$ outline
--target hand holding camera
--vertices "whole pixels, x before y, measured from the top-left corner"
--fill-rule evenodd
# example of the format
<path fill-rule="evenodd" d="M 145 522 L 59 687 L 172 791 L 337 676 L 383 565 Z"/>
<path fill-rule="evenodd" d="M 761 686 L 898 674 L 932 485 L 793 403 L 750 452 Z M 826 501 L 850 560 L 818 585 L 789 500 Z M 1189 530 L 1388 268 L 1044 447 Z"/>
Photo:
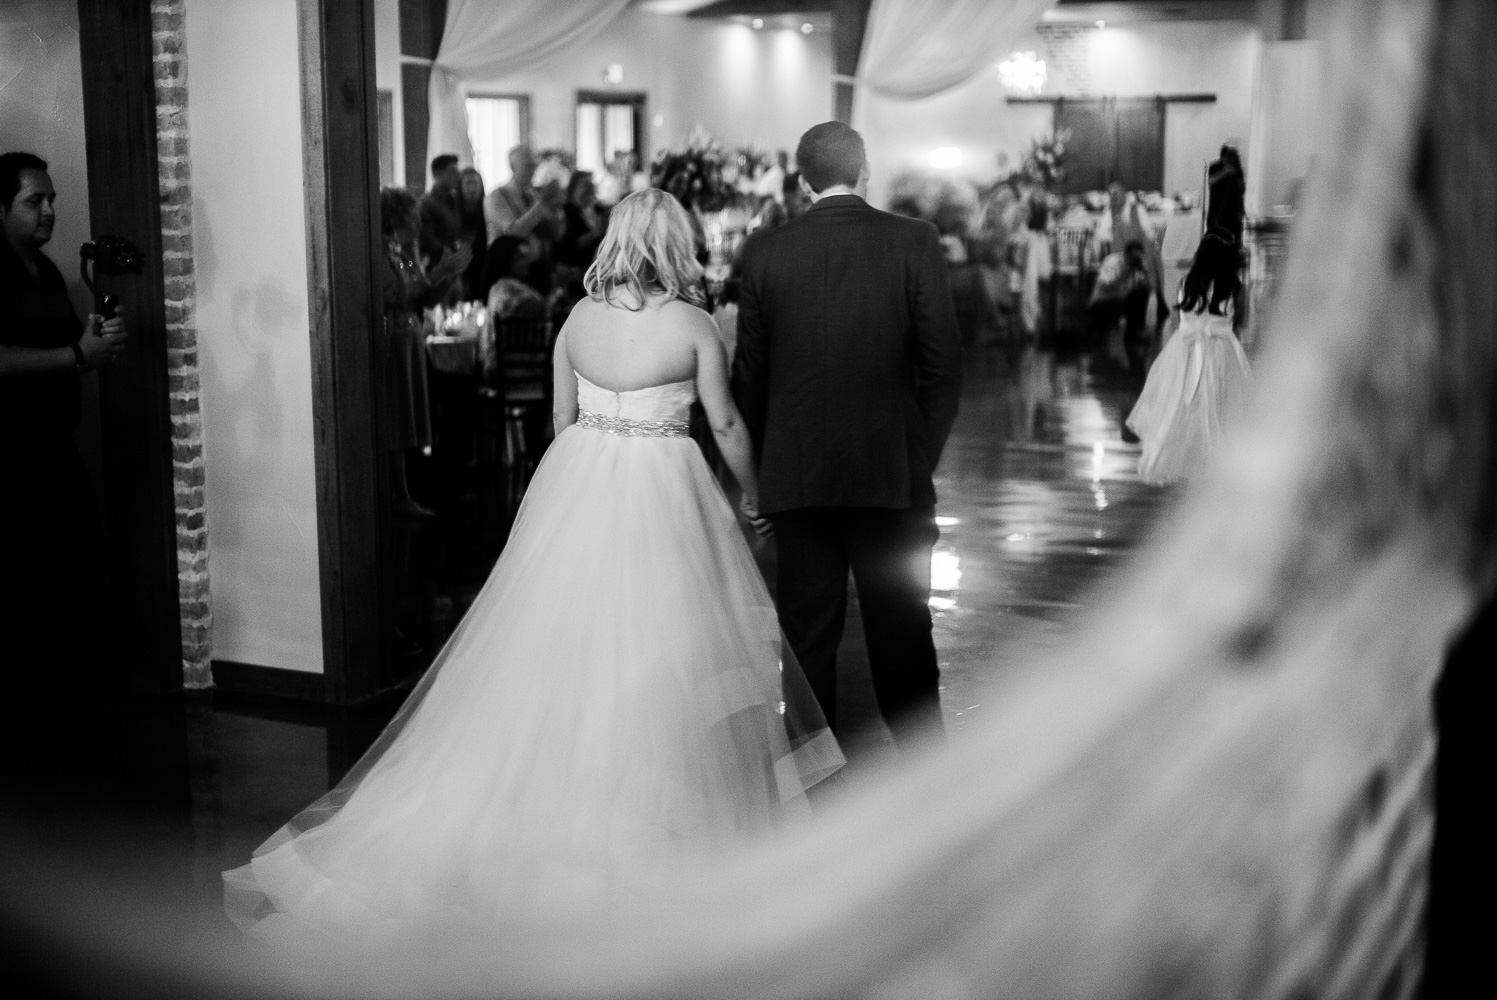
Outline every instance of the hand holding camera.
<path fill-rule="evenodd" d="M 93 314 L 89 316 L 82 336 L 76 344 L 83 357 L 85 367 L 92 369 L 114 361 L 123 354 L 129 336 L 125 328 L 123 314 L 114 296 L 105 296 L 104 309 L 107 315 Z"/>

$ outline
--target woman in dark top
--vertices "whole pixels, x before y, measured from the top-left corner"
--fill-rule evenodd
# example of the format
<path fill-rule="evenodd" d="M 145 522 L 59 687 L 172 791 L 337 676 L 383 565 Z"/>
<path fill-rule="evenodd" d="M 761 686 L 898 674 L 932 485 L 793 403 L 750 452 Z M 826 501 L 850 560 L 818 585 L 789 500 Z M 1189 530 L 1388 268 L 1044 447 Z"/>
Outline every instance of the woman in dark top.
<path fill-rule="evenodd" d="M 485 190 L 483 178 L 476 168 L 468 167 L 461 172 L 459 183 L 459 204 L 461 220 L 461 234 L 463 241 L 470 249 L 473 257 L 463 273 L 464 299 L 480 300 L 485 297 L 486 289 L 480 287 L 484 276 L 487 238 L 484 210 Z"/>

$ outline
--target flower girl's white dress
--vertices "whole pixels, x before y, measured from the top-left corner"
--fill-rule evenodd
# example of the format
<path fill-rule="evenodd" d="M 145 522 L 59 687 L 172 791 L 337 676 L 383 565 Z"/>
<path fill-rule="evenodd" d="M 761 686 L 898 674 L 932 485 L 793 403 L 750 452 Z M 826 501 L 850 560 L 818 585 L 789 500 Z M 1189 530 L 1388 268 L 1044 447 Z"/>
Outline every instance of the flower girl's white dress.
<path fill-rule="evenodd" d="M 250 864 L 225 874 L 227 908 L 239 926 L 262 938 L 387 940 L 442 919 L 505 919 L 616 896 L 679 851 L 708 848 L 768 829 L 788 814 L 805 812 L 804 790 L 844 761 L 782 639 L 774 608 L 729 504 L 688 433 L 688 411 L 697 394 L 691 381 L 624 392 L 606 391 L 579 377 L 579 420 L 556 438 L 534 476 L 503 553 L 468 614 L 401 712 L 345 781 L 261 845 Z"/>
<path fill-rule="evenodd" d="M 1149 370 L 1142 393 L 1127 419 L 1127 424 L 1140 438 L 1143 446 L 1138 468 L 1141 479 L 1156 485 L 1172 483 L 1199 473 L 1221 440 L 1224 417 L 1242 405 L 1250 383 L 1250 371 L 1244 351 L 1233 332 L 1231 316 L 1181 310 L 1179 330 L 1167 342 Z"/>

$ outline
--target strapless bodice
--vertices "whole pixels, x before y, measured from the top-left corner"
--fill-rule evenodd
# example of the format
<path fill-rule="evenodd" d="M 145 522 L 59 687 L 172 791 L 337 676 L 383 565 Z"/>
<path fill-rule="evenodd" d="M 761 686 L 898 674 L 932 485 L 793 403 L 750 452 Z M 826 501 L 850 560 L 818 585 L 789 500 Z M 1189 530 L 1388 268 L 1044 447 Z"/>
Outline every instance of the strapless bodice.
<path fill-rule="evenodd" d="M 624 391 L 613 391 L 597 386 L 576 372 L 578 391 L 578 425 L 622 436 L 655 436 L 664 437 L 687 436 L 689 432 L 690 407 L 697 397 L 694 379 Z"/>

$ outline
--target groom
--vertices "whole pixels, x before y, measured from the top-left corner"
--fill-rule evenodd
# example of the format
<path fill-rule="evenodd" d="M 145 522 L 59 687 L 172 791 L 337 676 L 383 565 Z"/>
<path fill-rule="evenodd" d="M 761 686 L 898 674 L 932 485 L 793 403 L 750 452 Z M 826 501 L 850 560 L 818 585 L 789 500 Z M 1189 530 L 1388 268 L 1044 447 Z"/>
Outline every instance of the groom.
<path fill-rule="evenodd" d="M 901 747 L 941 736 L 937 665 L 928 603 L 930 555 L 937 536 L 932 475 L 957 412 L 961 358 L 958 331 L 938 232 L 931 224 L 878 211 L 865 202 L 868 167 L 862 137 L 844 122 L 827 122 L 805 132 L 796 151 L 803 191 L 814 204 L 802 217 L 752 238 L 743 249 L 733 393 L 750 431 L 759 463 L 760 515 L 769 518 L 778 540 L 777 600 L 781 625 L 834 731 L 836 727 L 836 655 L 844 624 L 849 569 L 857 587 L 876 701 Z"/>

